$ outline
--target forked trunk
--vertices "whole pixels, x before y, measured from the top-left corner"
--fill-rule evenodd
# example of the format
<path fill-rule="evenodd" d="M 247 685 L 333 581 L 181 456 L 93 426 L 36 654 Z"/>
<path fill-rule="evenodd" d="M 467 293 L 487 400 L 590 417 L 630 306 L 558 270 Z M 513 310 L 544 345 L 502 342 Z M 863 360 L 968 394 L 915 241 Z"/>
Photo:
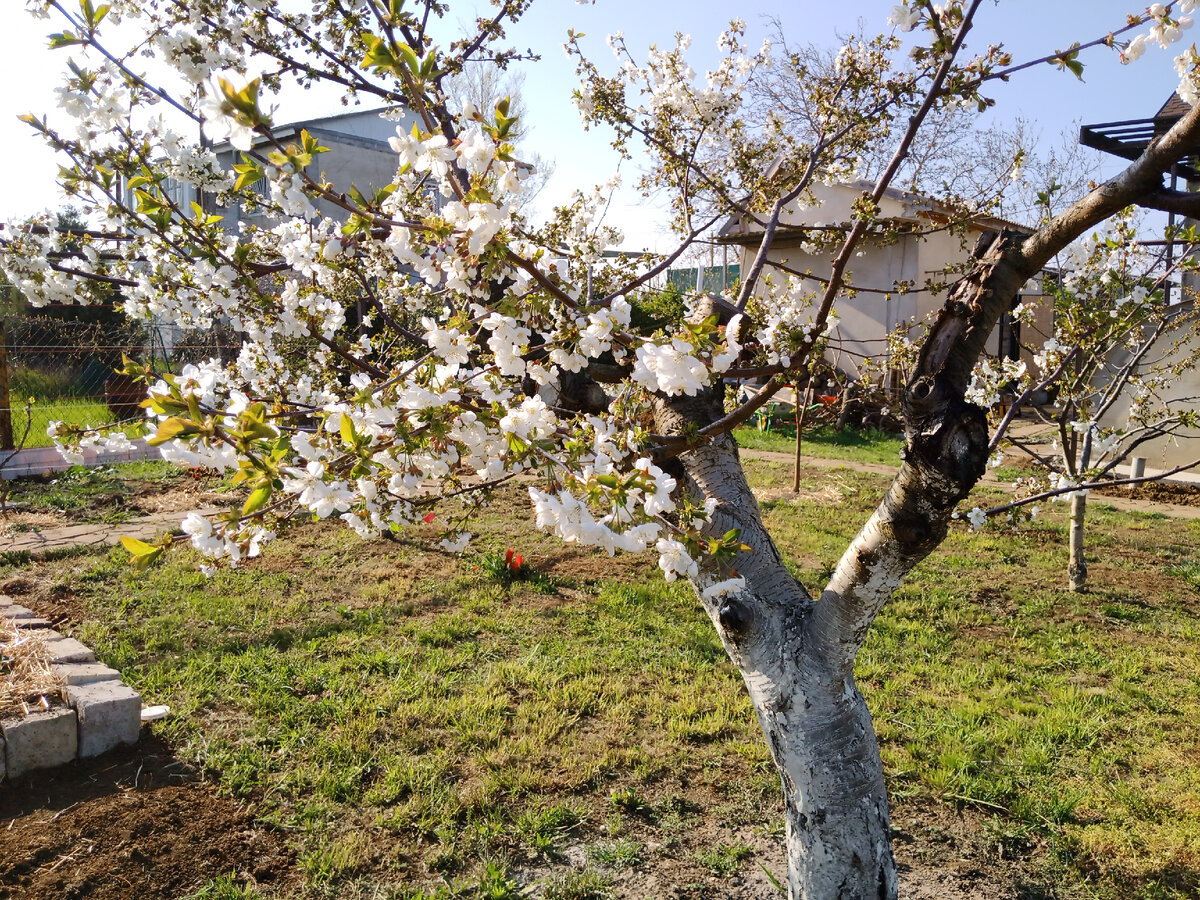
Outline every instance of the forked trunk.
<path fill-rule="evenodd" d="M 984 411 L 965 402 L 964 393 L 990 332 L 1024 283 L 1069 242 L 1123 207 L 1161 188 L 1161 173 L 1200 141 L 1200 104 L 1150 146 L 1136 163 L 1027 237 L 1009 232 L 978 243 L 970 271 L 954 285 L 924 344 L 902 400 L 907 433 L 904 462 L 886 497 L 844 554 L 818 602 L 791 575 L 762 524 L 757 504 L 745 479 L 732 438 L 726 433 L 678 453 L 659 456 L 693 497 L 719 501 L 706 533 L 714 536 L 736 527 L 746 548 L 733 562 L 746 581 L 745 589 L 726 597 L 705 596 L 706 589 L 730 573 L 710 564 L 693 583 L 728 652 L 744 678 L 783 782 L 787 819 L 790 900 L 891 900 L 898 892 L 890 842 L 887 803 L 878 748 L 868 712 L 852 678 L 855 658 L 873 620 L 906 574 L 944 540 L 953 511 L 983 474 L 989 446 Z M 653 405 L 656 431 L 670 436 L 691 433 L 723 418 L 723 390 L 719 387 L 696 397 L 658 398 Z M 1082 527 L 1083 497 L 1072 502 Z"/>
<path fill-rule="evenodd" d="M 1087 565 L 1084 550 L 1084 531 L 1086 508 L 1086 494 L 1076 493 L 1071 496 L 1069 523 L 1069 565 L 1068 570 L 1070 590 L 1074 592 L 1082 591 L 1086 588 L 1087 572 Z"/>
<path fill-rule="evenodd" d="M 1012 238 L 978 248 L 975 270 L 958 283 L 925 345 L 904 401 L 908 432 L 905 460 L 885 499 L 847 549 L 818 602 L 791 575 L 762 522 L 731 437 L 722 434 L 666 462 L 691 496 L 719 501 L 706 532 L 715 536 L 736 528 L 746 548 L 733 563 L 746 588 L 729 596 L 706 595 L 706 589 L 731 573 L 709 562 L 693 583 L 729 655 L 742 674 L 782 780 L 786 811 L 789 897 L 793 900 L 893 900 L 897 895 L 897 875 L 890 842 L 888 806 L 878 746 L 867 708 L 853 681 L 854 661 L 871 623 L 908 571 L 943 540 L 953 511 L 984 472 L 988 442 L 984 412 L 962 400 L 963 392 L 989 329 L 1030 273 L 1011 263 Z M 662 434 L 680 434 L 723 416 L 723 395 L 719 389 L 696 396 L 656 400 L 655 427 Z"/>

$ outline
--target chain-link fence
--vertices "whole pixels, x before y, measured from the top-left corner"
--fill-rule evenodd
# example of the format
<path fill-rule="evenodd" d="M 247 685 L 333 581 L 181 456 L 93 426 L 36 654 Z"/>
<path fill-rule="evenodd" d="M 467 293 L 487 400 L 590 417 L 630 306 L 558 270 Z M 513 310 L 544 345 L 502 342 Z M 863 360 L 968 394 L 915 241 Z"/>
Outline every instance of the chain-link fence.
<path fill-rule="evenodd" d="M 51 443 L 45 432 L 51 420 L 93 426 L 142 417 L 139 405 L 145 388 L 118 372 L 123 354 L 160 372 L 178 372 L 184 364 L 214 357 L 229 359 L 238 352 L 234 336 L 227 327 L 185 330 L 176 326 L 133 323 L 114 317 L 100 321 L 80 321 L 47 316 L 13 316 L 0 318 L 0 451 L 18 446 L 37 447 Z"/>

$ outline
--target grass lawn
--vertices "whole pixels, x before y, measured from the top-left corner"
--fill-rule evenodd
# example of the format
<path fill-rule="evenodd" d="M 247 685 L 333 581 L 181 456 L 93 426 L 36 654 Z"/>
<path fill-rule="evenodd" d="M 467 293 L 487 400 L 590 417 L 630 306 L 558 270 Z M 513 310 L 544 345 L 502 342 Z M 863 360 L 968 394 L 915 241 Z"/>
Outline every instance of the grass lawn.
<path fill-rule="evenodd" d="M 569 549 L 532 529 L 522 497 L 508 495 L 487 512 L 464 559 L 430 549 L 432 528 L 395 542 L 363 543 L 340 526 L 308 525 L 280 539 L 253 565 L 205 580 L 186 551 L 145 573 L 134 572 L 119 549 L 0 567 L 0 588 L 16 583 L 33 604 L 65 610 L 79 625 L 75 633 L 151 702 L 170 704 L 174 713 L 155 728 L 181 759 L 207 772 L 221 790 L 282 830 L 296 855 L 302 898 L 518 898 L 532 884 L 549 900 L 599 900 L 644 871 L 655 871 L 660 886 L 635 896 L 715 897 L 776 862 L 783 822 L 777 781 L 741 683 L 689 589 L 663 583 L 650 556 L 613 558 Z M 859 659 L 858 679 L 875 717 L 903 848 L 908 809 L 966 822 L 965 842 L 1003 874 L 1019 868 L 1025 897 L 1180 899 L 1200 895 L 1200 665 L 1196 654 L 1198 523 L 1105 509 L 1089 503 L 1090 593 L 1065 592 L 1065 518 L 1058 504 L 1023 533 L 954 531 L 886 606 Z M 765 519 L 801 582 L 816 591 L 888 481 L 849 469 L 805 469 L 801 495 L 790 496 L 791 463 L 751 459 L 751 482 L 763 490 Z M 539 578 L 504 585 L 481 554 L 520 550 Z M 213 879 L 196 897 L 268 897 L 235 874 Z M 966 851 L 947 847 L 934 866 Z"/>
<path fill-rule="evenodd" d="M 105 425 L 114 421 L 113 415 L 104 403 L 86 399 L 78 399 L 65 397 L 48 399 L 34 404 L 27 418 L 22 400 L 14 395 L 11 401 L 13 405 L 11 412 L 14 440 L 19 441 L 25 430 L 28 419 L 33 419 L 24 446 L 28 448 L 51 446 L 52 440 L 45 434 L 50 421 L 62 421 L 68 424 L 91 426 Z"/>
<path fill-rule="evenodd" d="M 870 429 L 865 430 L 847 429 L 841 431 L 827 426 L 812 432 L 806 432 L 802 437 L 801 455 L 821 458 L 897 466 L 899 462 L 899 453 L 903 446 L 903 436 Z M 749 449 L 783 452 L 795 455 L 794 431 L 790 434 L 760 431 L 756 428 L 744 426 L 735 430 L 734 434 L 739 446 Z"/>

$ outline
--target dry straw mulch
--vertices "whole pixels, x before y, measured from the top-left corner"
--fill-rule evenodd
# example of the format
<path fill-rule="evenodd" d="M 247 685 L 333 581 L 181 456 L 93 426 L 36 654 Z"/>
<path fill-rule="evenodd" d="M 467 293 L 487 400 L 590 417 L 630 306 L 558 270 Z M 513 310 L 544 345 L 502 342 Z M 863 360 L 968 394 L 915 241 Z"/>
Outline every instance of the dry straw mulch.
<path fill-rule="evenodd" d="M 39 629 L 21 629 L 12 621 L 0 619 L 0 719 L 22 717 L 36 710 L 50 708 L 63 700 L 63 684 L 50 666 L 51 651 Z"/>

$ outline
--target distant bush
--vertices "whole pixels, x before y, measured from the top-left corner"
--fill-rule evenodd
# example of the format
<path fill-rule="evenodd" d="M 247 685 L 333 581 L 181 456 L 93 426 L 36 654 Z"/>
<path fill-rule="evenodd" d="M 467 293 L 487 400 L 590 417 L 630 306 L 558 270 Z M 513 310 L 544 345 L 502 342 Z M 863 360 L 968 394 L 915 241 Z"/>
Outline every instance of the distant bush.
<path fill-rule="evenodd" d="M 14 406 L 20 405 L 29 396 L 42 400 L 67 396 L 73 396 L 78 392 L 72 389 L 76 380 L 72 372 L 66 371 L 48 371 L 36 369 L 18 368 L 10 372 L 9 387 Z"/>

